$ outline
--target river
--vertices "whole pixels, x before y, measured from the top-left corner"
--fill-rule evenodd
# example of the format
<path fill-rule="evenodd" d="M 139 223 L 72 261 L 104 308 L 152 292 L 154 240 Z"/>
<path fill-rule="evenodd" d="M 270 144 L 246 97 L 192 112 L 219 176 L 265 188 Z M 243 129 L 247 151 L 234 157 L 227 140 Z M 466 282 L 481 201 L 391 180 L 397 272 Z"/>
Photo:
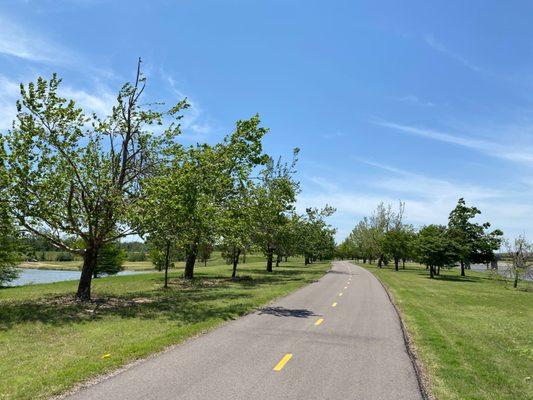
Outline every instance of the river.
<path fill-rule="evenodd" d="M 80 277 L 80 271 L 55 270 L 37 269 L 33 269 L 19 268 L 19 277 L 13 281 L 7 284 L 7 286 L 18 286 L 43 283 L 48 283 L 73 280 L 78 280 Z M 130 275 L 142 273 L 146 273 L 148 271 L 123 271 L 116 274 L 120 276 L 125 275 Z"/>

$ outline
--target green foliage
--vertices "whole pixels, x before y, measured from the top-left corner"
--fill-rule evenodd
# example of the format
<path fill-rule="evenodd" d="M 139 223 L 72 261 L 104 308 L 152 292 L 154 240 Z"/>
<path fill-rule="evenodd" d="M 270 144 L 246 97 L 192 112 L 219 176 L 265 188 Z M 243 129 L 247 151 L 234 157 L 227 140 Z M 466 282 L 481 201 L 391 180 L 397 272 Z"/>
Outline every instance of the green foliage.
<path fill-rule="evenodd" d="M 457 260 L 461 262 L 461 274 L 464 275 L 464 267 L 465 263 L 476 262 L 482 263 L 489 262 L 494 259 L 494 252 L 500 248 L 503 234 L 499 229 L 488 233 L 487 229 L 491 226 L 488 222 L 481 224 L 470 221 L 482 212 L 477 207 L 468 207 L 462 197 L 458 202 L 457 206 L 451 212 L 449 216 L 448 227 L 448 233 L 450 237 L 455 243 Z"/>
<path fill-rule="evenodd" d="M 73 261 L 74 259 L 74 257 L 72 253 L 66 252 L 59 252 L 56 257 L 56 261 L 63 262 Z"/>
<path fill-rule="evenodd" d="M 125 253 L 118 243 L 106 243 L 100 250 L 98 254 L 96 266 L 94 273 L 95 277 L 102 274 L 110 275 L 114 275 L 123 270 L 123 263 L 126 257 Z"/>
<path fill-rule="evenodd" d="M 315 260 L 332 259 L 335 249 L 335 243 L 334 238 L 335 230 L 326 222 L 326 218 L 330 217 L 336 211 L 333 207 L 326 205 L 323 209 L 311 208 L 306 208 L 306 214 L 295 219 L 294 226 L 294 234 L 286 237 L 286 242 L 293 242 L 297 245 L 293 253 L 301 254 L 304 256 L 306 264 Z"/>
<path fill-rule="evenodd" d="M 20 259 L 19 248 L 17 241 L 17 232 L 13 224 L 13 222 L 8 211 L 8 204 L 4 200 L 7 176 L 5 174 L 2 161 L 0 161 L 0 287 L 17 278 L 18 274 L 15 267 Z M 0 148 L 0 155 L 2 155 L 2 151 Z"/>
<path fill-rule="evenodd" d="M 433 277 L 435 272 L 434 267 L 449 267 L 453 266 L 457 258 L 457 247 L 454 241 L 451 239 L 445 226 L 439 225 L 429 225 L 422 228 L 418 234 L 416 240 L 416 258 L 419 262 L 428 266 L 430 271 L 430 276 Z"/>
<path fill-rule="evenodd" d="M 278 246 L 277 240 L 280 236 L 280 232 L 289 221 L 290 215 L 293 211 L 297 193 L 299 192 L 299 183 L 294 180 L 295 169 L 299 149 L 294 149 L 293 156 L 293 160 L 291 164 L 284 163 L 280 160 L 276 162 L 269 158 L 265 167 L 261 172 L 259 181 L 255 184 L 251 194 L 252 206 L 252 217 L 256 224 L 253 233 L 254 242 L 267 258 L 267 270 L 272 272 L 272 264 L 274 252 Z"/>
<path fill-rule="evenodd" d="M 133 252 L 127 253 L 127 260 L 131 262 L 135 262 L 146 261 L 146 255 L 144 251 L 140 252 Z"/>
<path fill-rule="evenodd" d="M 175 145 L 174 138 L 179 132 L 179 126 L 170 122 L 163 135 L 152 134 L 153 126 L 160 125 L 169 118 L 180 118 L 179 112 L 188 106 L 184 100 L 166 111 L 153 111 L 139 101 L 145 85 L 139 62 L 135 83 L 124 84 L 117 97 L 117 102 L 106 118 L 102 119 L 94 115 L 87 115 L 71 101 L 61 97 L 58 93 L 61 81 L 55 74 L 48 81 L 40 77 L 35 81 L 21 87 L 21 98 L 17 103 L 18 114 L 12 130 L 8 134 L 0 135 L 0 147 L 4 156 L 8 179 L 7 197 L 11 212 L 21 226 L 60 248 L 84 256 L 84 263 L 77 295 L 82 300 L 90 299 L 90 279 L 94 269 L 99 248 L 135 231 L 132 216 L 137 214 L 139 201 L 144 195 L 142 181 Z M 83 246 L 72 247 L 65 238 L 81 239 Z"/>

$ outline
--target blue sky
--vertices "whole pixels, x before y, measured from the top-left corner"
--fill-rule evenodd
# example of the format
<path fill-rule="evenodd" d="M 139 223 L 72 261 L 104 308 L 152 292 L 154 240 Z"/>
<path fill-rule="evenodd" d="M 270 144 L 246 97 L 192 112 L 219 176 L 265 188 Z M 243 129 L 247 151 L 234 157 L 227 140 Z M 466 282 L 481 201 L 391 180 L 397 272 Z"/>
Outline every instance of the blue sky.
<path fill-rule="evenodd" d="M 102 113 L 108 110 L 120 85 L 133 77 L 136 59 L 141 55 L 149 82 L 148 97 L 170 103 L 185 95 L 193 103 L 184 122 L 183 142 L 214 141 L 231 131 L 234 121 L 260 113 L 264 125 L 271 129 L 265 143 L 268 152 L 289 157 L 292 147 L 302 148 L 298 174 L 302 188 L 298 208 L 328 203 L 339 209 L 331 221 L 339 229 L 338 238 L 344 237 L 361 217 L 370 213 L 380 201 L 396 204 L 400 200 L 406 201 L 406 219 L 413 224 L 443 223 L 460 196 L 482 209 L 483 217 L 511 237 L 523 232 L 533 239 L 533 95 L 533 3 L 517 1 L 331 1 L 196 1 L 0 0 L 0 130 L 9 128 L 19 84 L 56 71 L 64 78 L 63 94 L 76 99 L 86 109 Z"/>

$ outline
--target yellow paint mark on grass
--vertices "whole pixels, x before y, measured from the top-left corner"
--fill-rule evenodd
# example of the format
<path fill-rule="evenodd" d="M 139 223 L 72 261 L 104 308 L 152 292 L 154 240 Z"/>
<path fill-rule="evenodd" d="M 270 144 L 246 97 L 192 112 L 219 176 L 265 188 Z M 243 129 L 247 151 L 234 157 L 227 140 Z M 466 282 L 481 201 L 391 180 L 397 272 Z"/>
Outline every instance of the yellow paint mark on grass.
<path fill-rule="evenodd" d="M 287 363 L 292 357 L 293 356 L 290 352 L 283 357 L 273 369 L 275 371 L 281 371 Z"/>
<path fill-rule="evenodd" d="M 324 320 L 325 319 L 321 318 L 317 320 L 314 324 L 316 326 L 320 325 Z"/>
<path fill-rule="evenodd" d="M 111 357 L 111 354 L 107 353 L 107 354 L 102 355 L 102 359 L 106 359 Z"/>
<path fill-rule="evenodd" d="M 336 307 L 337 305 L 337 304 L 335 301 L 332 305 L 332 307 Z"/>

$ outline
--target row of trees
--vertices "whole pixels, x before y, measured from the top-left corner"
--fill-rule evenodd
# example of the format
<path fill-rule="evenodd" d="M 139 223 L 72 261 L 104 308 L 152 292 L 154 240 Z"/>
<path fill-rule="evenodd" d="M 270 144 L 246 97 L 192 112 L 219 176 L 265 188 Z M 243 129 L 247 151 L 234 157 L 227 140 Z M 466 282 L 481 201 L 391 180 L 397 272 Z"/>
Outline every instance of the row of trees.
<path fill-rule="evenodd" d="M 428 225 L 421 228 L 418 232 L 410 225 L 403 222 L 404 204 L 400 202 L 398 211 L 394 211 L 391 206 L 386 207 L 381 203 L 371 216 L 363 218 L 356 226 L 348 237 L 337 247 L 339 257 L 362 259 L 364 263 L 377 260 L 377 266 L 381 268 L 383 264 L 387 264 L 390 258 L 394 261 L 394 269 L 398 271 L 400 259 L 405 264 L 406 259 L 415 260 L 426 265 L 432 278 L 440 273 L 440 268 L 460 265 L 461 275 L 465 277 L 465 270 L 470 268 L 470 263 L 489 263 L 495 260 L 495 252 L 501 247 L 503 233 L 499 230 L 489 231 L 490 226 L 489 222 L 481 224 L 474 221 L 475 217 L 481 213 L 477 207 L 468 207 L 461 197 L 449 216 L 447 225 Z"/>
<path fill-rule="evenodd" d="M 219 244 L 232 257 L 234 277 L 240 254 L 253 246 L 259 248 L 267 257 L 267 271 L 272 271 L 274 261 L 295 254 L 304 254 L 308 261 L 333 254 L 333 231 L 323 220 L 334 211 L 328 207 L 323 210 L 309 210 L 302 217 L 295 214 L 294 205 L 300 187 L 294 177 L 298 148 L 291 163 L 275 161 L 263 152 L 262 140 L 268 129 L 260 126 L 259 116 L 237 122 L 235 130 L 219 143 L 184 146 L 178 141 L 183 113 L 189 106 L 185 98 L 166 110 L 160 104 L 150 105 L 142 100 L 146 82 L 139 59 L 135 82 L 125 84 L 118 94 L 116 104 L 107 118 L 87 114 L 72 101 L 61 97 L 58 91 L 61 81 L 57 76 L 21 86 L 21 98 L 17 103 L 17 118 L 9 132 L 0 136 L 1 205 L 5 211 L 2 220 L 13 231 L 22 230 L 43 238 L 55 247 L 82 256 L 83 266 L 76 296 L 81 300 L 90 300 L 91 282 L 102 254 L 110 249 L 114 243 L 129 235 L 137 234 L 147 239 L 155 259 L 167 272 L 174 255 L 179 252 L 185 256 L 185 278 L 193 279 L 196 260 L 203 251 Z M 309 241 L 296 244 L 295 238 L 304 233 Z"/>

